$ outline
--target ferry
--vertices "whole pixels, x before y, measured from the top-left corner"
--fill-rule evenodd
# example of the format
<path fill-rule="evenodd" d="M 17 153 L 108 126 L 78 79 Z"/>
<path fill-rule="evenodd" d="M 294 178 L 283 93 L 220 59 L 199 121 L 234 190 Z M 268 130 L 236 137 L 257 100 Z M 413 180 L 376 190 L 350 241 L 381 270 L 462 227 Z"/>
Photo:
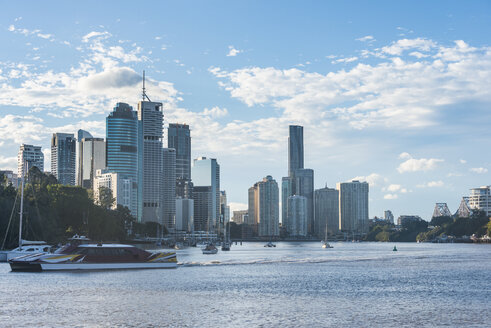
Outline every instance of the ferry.
<path fill-rule="evenodd" d="M 49 271 L 72 270 L 99 270 L 122 269 L 152 269 L 173 268 L 177 268 L 177 258 L 175 252 L 150 252 L 143 250 L 131 245 L 117 244 L 68 244 L 59 249 L 55 253 L 49 254 L 41 254 L 27 255 L 15 258 L 8 261 L 12 271 Z"/>

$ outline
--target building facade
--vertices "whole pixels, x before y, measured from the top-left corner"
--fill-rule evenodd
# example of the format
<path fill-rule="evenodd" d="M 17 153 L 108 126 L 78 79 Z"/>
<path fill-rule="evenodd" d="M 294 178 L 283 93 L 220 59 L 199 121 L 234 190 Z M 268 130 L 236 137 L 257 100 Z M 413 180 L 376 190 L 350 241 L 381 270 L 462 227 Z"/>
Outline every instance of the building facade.
<path fill-rule="evenodd" d="M 100 195 L 100 188 L 102 187 L 107 188 L 111 190 L 114 201 L 113 206 L 112 204 L 111 209 L 116 209 L 117 205 L 121 205 L 129 209 L 132 203 L 131 199 L 132 195 L 132 180 L 128 178 L 124 178 L 121 174 L 115 172 L 111 172 L 105 169 L 100 169 L 96 171 L 96 175 L 94 179 L 94 199 L 96 203 L 99 203 Z"/>
<path fill-rule="evenodd" d="M 73 134 L 61 133 L 54 133 L 51 140 L 51 174 L 55 176 L 60 184 L 74 186 L 76 181 L 75 170 L 76 172 L 76 141 Z"/>
<path fill-rule="evenodd" d="M 103 138 L 83 137 L 82 139 L 78 139 L 78 151 L 79 149 L 77 165 L 77 185 L 90 189 L 93 189 L 93 181 L 96 175 L 97 171 L 106 167 L 106 146 Z M 79 134 L 80 136 L 80 129 Z"/>
<path fill-rule="evenodd" d="M 141 209 L 139 206 L 140 200 L 138 190 L 139 186 L 138 175 L 138 121 L 137 114 L 132 107 L 125 103 L 117 103 L 113 110 L 106 119 L 106 166 L 109 171 L 117 173 L 124 179 L 129 179 L 131 182 L 131 203 L 128 207 L 132 215 L 141 223 Z"/>
<path fill-rule="evenodd" d="M 192 179 L 191 178 L 191 139 L 189 125 L 184 124 L 170 123 L 168 129 L 168 148 L 174 148 L 176 151 L 176 177 L 188 180 Z"/>
<path fill-rule="evenodd" d="M 247 210 L 241 210 L 237 211 L 233 211 L 232 222 L 236 223 L 237 224 L 241 224 L 245 223 L 247 218 L 248 212 Z"/>
<path fill-rule="evenodd" d="M 327 187 L 315 190 L 315 209 L 314 213 L 315 219 L 316 231 L 315 235 L 321 239 L 325 239 L 326 235 L 329 237 L 336 235 L 339 231 L 339 191 L 335 189 Z"/>
<path fill-rule="evenodd" d="M 368 200 L 369 186 L 367 182 L 360 182 L 354 179 L 352 182 L 338 183 L 337 188 L 339 192 L 339 229 L 343 232 L 349 235 L 360 235 L 368 232 L 369 209 Z"/>
<path fill-rule="evenodd" d="M 41 149 L 41 146 L 35 146 L 26 144 L 22 144 L 19 150 L 17 159 L 18 163 L 18 169 L 17 174 L 18 178 L 20 178 L 28 173 L 29 169 L 33 167 L 37 167 L 42 173 L 44 170 L 44 155 Z"/>
<path fill-rule="evenodd" d="M 289 220 L 287 229 L 290 237 L 303 237 L 307 236 L 308 232 L 307 207 L 307 198 L 303 196 L 295 195 L 288 198 L 288 214 Z"/>
<path fill-rule="evenodd" d="M 139 193 L 141 194 L 142 204 L 142 222 L 157 222 L 162 225 L 164 224 L 162 216 L 163 178 L 163 157 L 162 153 L 163 146 L 162 142 L 163 134 L 163 112 L 162 103 L 146 101 L 140 101 L 138 104 L 138 112 L 139 142 L 138 146 L 139 154 L 139 170 L 138 168 L 140 186 Z"/>
<path fill-rule="evenodd" d="M 308 234 L 313 235 L 315 226 L 314 223 L 314 173 L 312 169 L 297 169 L 294 173 L 294 195 L 304 196 L 307 200 L 306 219 L 307 217 L 307 230 Z"/>
<path fill-rule="evenodd" d="M 484 186 L 477 188 L 472 188 L 470 191 L 470 195 L 468 199 L 468 205 L 470 209 L 475 210 L 480 210 L 485 212 L 487 216 L 491 216 L 491 197 L 490 186 Z"/>
<path fill-rule="evenodd" d="M 219 228 L 220 216 L 220 167 L 216 159 L 203 157 L 199 157 L 193 161 L 193 165 L 191 170 L 192 174 L 193 188 L 193 197 L 195 200 L 195 222 L 198 217 L 196 209 L 198 203 L 196 200 L 196 191 L 198 187 L 210 187 L 211 193 L 211 197 L 210 201 L 211 213 L 209 217 L 212 222 L 209 222 L 211 231 L 215 231 L 215 229 Z"/>
<path fill-rule="evenodd" d="M 249 189 L 249 220 L 251 220 L 251 210 L 254 217 L 253 220 L 256 224 L 258 229 L 258 235 L 261 237 L 268 237 L 279 236 L 279 190 L 277 182 L 271 176 L 267 176 L 261 181 L 257 182 L 254 186 Z"/>
<path fill-rule="evenodd" d="M 295 171 L 295 170 L 304 168 L 304 155 L 303 132 L 303 127 L 296 125 L 289 125 L 288 152 L 288 176 L 292 177 Z"/>
<path fill-rule="evenodd" d="M 211 186 L 196 186 L 193 193 L 194 207 L 194 231 L 200 231 L 213 232 L 213 225 L 215 221 L 213 215 L 214 210 L 213 203 L 214 196 Z"/>
<path fill-rule="evenodd" d="M 163 176 L 162 211 L 163 225 L 168 229 L 174 229 L 176 222 L 176 157 L 176 153 L 175 149 L 171 148 L 163 148 Z"/>
<path fill-rule="evenodd" d="M 293 178 L 289 177 L 283 177 L 282 179 L 281 192 L 282 201 L 281 210 L 281 216 L 282 226 L 285 227 L 287 232 L 288 232 L 288 225 L 289 227 L 288 218 L 288 198 L 293 195 Z"/>
<path fill-rule="evenodd" d="M 192 199 L 177 198 L 176 201 L 176 227 L 175 225 L 176 230 L 181 231 L 194 232 L 194 200 Z"/>

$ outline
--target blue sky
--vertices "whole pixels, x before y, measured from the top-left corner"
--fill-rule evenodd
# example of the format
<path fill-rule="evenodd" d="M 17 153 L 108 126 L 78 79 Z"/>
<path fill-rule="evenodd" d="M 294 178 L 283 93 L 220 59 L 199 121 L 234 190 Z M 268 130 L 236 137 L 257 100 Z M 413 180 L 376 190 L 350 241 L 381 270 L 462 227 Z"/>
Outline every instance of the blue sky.
<path fill-rule="evenodd" d="M 447 202 L 452 212 L 456 210 L 462 196 L 467 195 L 470 188 L 490 184 L 491 62 L 491 4 L 487 1 L 270 1 L 224 1 L 56 2 L 25 1 L 20 3 L 3 2 L 0 23 L 0 168 L 15 168 L 19 143 L 40 144 L 45 150 L 46 168 L 49 169 L 49 139 L 52 132 L 74 132 L 82 127 L 97 136 L 105 136 L 105 117 L 118 100 L 135 106 L 140 97 L 140 73 L 145 68 L 148 79 L 148 94 L 152 100 L 164 102 L 166 122 L 189 123 L 192 129 L 193 156 L 216 157 L 221 166 L 221 187 L 226 190 L 233 209 L 246 208 L 248 186 L 270 174 L 279 182 L 287 173 L 287 138 L 289 124 L 304 125 L 305 166 L 314 169 L 316 188 L 356 178 L 370 182 L 370 216 L 380 215 L 389 208 L 396 215 L 417 214 L 429 220 L 435 202 Z"/>

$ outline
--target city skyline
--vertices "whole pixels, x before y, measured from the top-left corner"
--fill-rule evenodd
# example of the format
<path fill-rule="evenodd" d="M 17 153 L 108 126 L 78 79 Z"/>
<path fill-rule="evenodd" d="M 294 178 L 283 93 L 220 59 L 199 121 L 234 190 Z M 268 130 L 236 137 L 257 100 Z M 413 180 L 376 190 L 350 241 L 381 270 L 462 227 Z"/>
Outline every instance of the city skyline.
<path fill-rule="evenodd" d="M 105 119 L 117 102 L 126 102 L 136 109 L 141 89 L 141 70 L 148 70 L 147 90 L 152 100 L 162 102 L 166 127 L 170 123 L 187 123 L 193 136 L 192 159 L 202 156 L 218 159 L 221 167 L 221 189 L 226 190 L 232 211 L 247 208 L 247 187 L 262 177 L 270 175 L 278 182 L 288 173 L 287 152 L 288 125 L 303 125 L 305 164 L 315 172 L 315 189 L 354 179 L 370 182 L 370 218 L 389 209 L 397 216 L 414 214 L 429 220 L 436 202 L 446 202 L 452 213 L 456 211 L 462 197 L 469 195 L 470 189 L 490 184 L 491 157 L 477 150 L 489 148 L 489 122 L 491 54 L 487 35 L 489 4 L 477 2 L 464 3 L 434 2 L 416 10 L 405 3 L 391 4 L 375 9 L 361 2 L 355 5 L 321 4 L 292 5 L 275 14 L 273 5 L 253 2 L 248 9 L 263 12 L 268 22 L 253 17 L 248 24 L 236 15 L 245 4 L 228 4 L 217 14 L 198 2 L 202 16 L 183 17 L 183 4 L 156 4 L 159 14 L 138 14 L 133 10 L 101 10 L 104 14 L 88 15 L 83 19 L 71 14 L 74 8 L 66 4 L 53 13 L 35 3 L 31 4 L 36 10 L 25 11 L 27 4 L 5 4 L 6 10 L 1 13 L 0 40 L 12 48 L 0 57 L 0 169 L 16 170 L 19 146 L 24 143 L 43 147 L 46 171 L 50 162 L 49 149 L 52 132 L 74 133 L 83 128 L 99 138 L 105 135 Z M 290 43 L 276 42 L 272 24 L 290 37 Z M 202 32 L 184 28 L 191 18 L 199 25 L 207 18 Z M 56 30 L 45 18 L 51 15 L 67 28 L 63 31 Z M 305 14 L 294 28 L 286 22 L 297 14 Z M 211 23 L 209 17 L 228 12 L 228 17 Z M 218 28 L 223 32 L 218 35 L 209 32 Z M 214 39 L 206 38 L 203 34 L 213 34 Z M 89 4 L 81 12 L 90 10 Z"/>

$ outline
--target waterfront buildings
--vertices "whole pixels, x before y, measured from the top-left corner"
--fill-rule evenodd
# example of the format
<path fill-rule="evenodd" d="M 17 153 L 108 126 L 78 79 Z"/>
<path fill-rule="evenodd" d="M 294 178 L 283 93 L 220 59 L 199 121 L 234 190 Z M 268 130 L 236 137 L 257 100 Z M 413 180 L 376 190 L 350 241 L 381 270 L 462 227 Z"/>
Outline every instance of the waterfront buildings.
<path fill-rule="evenodd" d="M 339 231 L 339 191 L 335 189 L 327 187 L 315 190 L 315 212 L 316 236 L 321 239 L 325 239 L 326 231 L 328 236 L 335 236 Z"/>
<path fill-rule="evenodd" d="M 197 225 L 201 228 L 212 229 L 218 228 L 218 224 L 220 220 L 220 167 L 215 158 L 199 157 L 193 161 L 193 165 L 191 170 L 192 176 L 192 180 L 194 185 L 193 190 L 193 197 L 195 200 L 195 230 L 198 230 Z M 210 194 L 209 196 L 199 195 L 200 199 L 199 202 L 197 193 L 204 193 L 206 188 Z M 204 198 L 208 199 L 209 203 L 204 203 Z M 198 206 L 205 206 L 199 210 Z M 206 187 L 205 189 L 201 187 Z"/>
<path fill-rule="evenodd" d="M 226 225 L 230 220 L 230 208 L 227 203 L 227 200 L 226 191 L 220 191 L 220 226 L 218 227 L 219 231 L 219 234 L 224 232 L 223 231 L 225 230 L 223 230 Z"/>
<path fill-rule="evenodd" d="M 390 210 L 386 210 L 385 212 L 384 210 L 384 219 L 389 222 L 389 223 L 394 224 L 394 217 L 391 211 Z"/>
<path fill-rule="evenodd" d="M 237 224 L 242 224 L 246 222 L 247 220 L 248 211 L 246 210 L 241 210 L 237 211 L 233 211 L 233 215 L 231 221 Z"/>
<path fill-rule="evenodd" d="M 174 123 L 170 123 L 168 129 L 168 148 L 174 148 L 176 151 L 176 178 L 181 178 L 187 180 L 191 180 L 191 139 L 189 125 Z"/>
<path fill-rule="evenodd" d="M 163 148 L 162 155 L 163 153 L 163 177 L 162 186 L 163 190 L 162 195 L 162 217 L 164 226 L 168 229 L 174 229 L 176 222 L 176 150 L 172 148 Z"/>
<path fill-rule="evenodd" d="M 55 176 L 60 184 L 69 185 L 75 185 L 76 180 L 75 176 L 76 160 L 76 141 L 73 134 L 61 133 L 53 133 L 51 141 L 51 174 Z"/>
<path fill-rule="evenodd" d="M 304 196 L 306 199 L 306 209 L 307 231 L 310 235 L 314 234 L 314 173 L 312 169 L 305 169 L 301 168 L 294 171 L 294 195 Z"/>
<path fill-rule="evenodd" d="M 142 198 L 142 214 L 141 218 L 142 222 L 152 221 L 163 225 L 162 211 L 163 179 L 163 157 L 162 153 L 163 121 L 163 114 L 162 103 L 147 101 L 140 101 L 138 104 L 138 110 L 139 142 L 138 146 L 139 156 L 139 167 L 138 169 L 140 186 L 139 193 Z"/>
<path fill-rule="evenodd" d="M 44 155 L 41 149 L 41 146 L 35 146 L 26 144 L 22 144 L 20 147 L 17 158 L 18 166 L 17 176 L 20 178 L 27 173 L 30 168 L 37 167 L 42 173 L 44 170 Z"/>
<path fill-rule="evenodd" d="M 468 205 L 470 209 L 475 209 L 480 210 L 485 212 L 487 216 L 491 216 L 491 197 L 490 186 L 484 186 L 477 188 L 472 188 L 470 191 L 470 195 L 468 199 Z"/>
<path fill-rule="evenodd" d="M 176 198 L 176 224 L 175 229 L 179 231 L 183 231 L 192 232 L 194 231 L 194 199 Z"/>
<path fill-rule="evenodd" d="M 253 187 L 249 188 L 249 221 L 254 223 L 257 227 L 257 232 L 260 237 L 266 237 L 279 236 L 279 190 L 277 182 L 272 177 L 268 175 L 261 181 L 255 183 Z"/>
<path fill-rule="evenodd" d="M 308 232 L 307 207 L 307 198 L 303 196 L 296 195 L 288 197 L 288 222 L 289 226 L 287 228 L 291 237 L 303 237 L 307 236 Z"/>
<path fill-rule="evenodd" d="M 2 176 L 2 174 L 5 181 L 1 181 L 0 180 L 0 185 L 4 183 L 5 182 L 6 184 L 6 186 L 11 185 L 15 188 L 19 187 L 18 186 L 18 175 L 11 170 L 0 170 L 0 176 Z"/>
<path fill-rule="evenodd" d="M 339 229 L 344 233 L 351 235 L 360 235 L 368 232 L 368 222 L 369 218 L 368 207 L 368 198 L 369 186 L 367 182 L 361 182 L 354 180 L 351 182 L 338 183 L 337 188 L 339 192 Z"/>
<path fill-rule="evenodd" d="M 78 133 L 78 144 L 77 179 L 77 185 L 90 189 L 93 189 L 93 181 L 96 175 L 97 170 L 104 169 L 106 166 L 106 149 L 104 138 L 93 138 L 87 131 L 79 130 Z"/>
<path fill-rule="evenodd" d="M 112 204 L 111 209 L 116 209 L 118 204 L 119 205 L 130 208 L 132 203 L 131 199 L 132 195 L 132 182 L 131 178 L 125 177 L 124 178 L 122 174 L 114 172 L 111 172 L 106 169 L 98 169 L 94 178 L 94 199 L 96 203 L 100 203 L 100 194 L 101 188 L 107 188 L 111 190 L 114 201 L 113 206 Z"/>
<path fill-rule="evenodd" d="M 138 192 L 140 184 L 138 180 L 138 119 L 137 114 L 132 107 L 125 103 L 117 103 L 113 110 L 106 119 L 106 166 L 109 171 L 117 173 L 123 179 L 129 179 L 131 182 L 130 200 L 131 200 L 129 208 L 133 216 L 137 218 L 140 223 L 142 213 L 140 205 L 142 199 Z"/>
<path fill-rule="evenodd" d="M 402 226 L 400 225 L 405 225 L 411 222 L 417 222 L 424 221 L 420 216 L 414 215 L 400 215 L 397 220 L 397 225 Z"/>
<path fill-rule="evenodd" d="M 292 192 L 293 184 L 293 178 L 289 177 L 283 177 L 282 180 L 281 190 L 282 204 L 281 212 L 282 222 L 282 226 L 285 227 L 287 232 L 288 232 L 288 224 L 289 226 L 288 217 L 288 198 L 293 195 L 293 190 Z"/>

